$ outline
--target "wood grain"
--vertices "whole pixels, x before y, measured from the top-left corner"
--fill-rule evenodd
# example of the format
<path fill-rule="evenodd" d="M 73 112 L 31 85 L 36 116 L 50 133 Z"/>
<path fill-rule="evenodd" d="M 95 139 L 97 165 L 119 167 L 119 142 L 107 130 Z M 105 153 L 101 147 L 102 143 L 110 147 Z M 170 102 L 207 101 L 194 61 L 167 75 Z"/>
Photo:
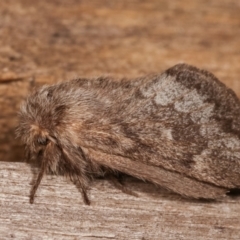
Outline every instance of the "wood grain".
<path fill-rule="evenodd" d="M 84 205 L 81 195 L 72 183 L 62 177 L 46 176 L 42 182 L 33 205 L 29 204 L 29 196 L 30 186 L 35 170 L 25 163 L 14 163 L 0 162 L 0 233 L 1 239 L 124 239 L 190 239 L 199 239 L 203 240 L 210 239 L 240 239 L 240 197 L 227 197 L 216 202 L 204 202 L 187 200 L 166 191 L 151 184 L 142 182 L 131 178 L 126 178 L 126 185 L 132 190 L 139 194 L 139 197 L 127 195 L 116 189 L 107 180 L 95 180 L 90 191 L 91 206 Z"/>

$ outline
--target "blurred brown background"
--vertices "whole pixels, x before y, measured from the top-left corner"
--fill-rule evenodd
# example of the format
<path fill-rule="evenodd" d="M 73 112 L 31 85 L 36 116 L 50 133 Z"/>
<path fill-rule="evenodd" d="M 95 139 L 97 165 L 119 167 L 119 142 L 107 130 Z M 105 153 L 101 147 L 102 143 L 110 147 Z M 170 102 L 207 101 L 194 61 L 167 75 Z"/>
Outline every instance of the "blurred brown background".
<path fill-rule="evenodd" d="M 184 0 L 178 1 L 150 0 L 146 1 L 138 0 L 113 1 L 109 0 L 67 0 L 36 1 L 26 0 L 0 0 L 0 137 L 0 161 L 23 161 L 23 148 L 14 135 L 14 129 L 17 123 L 17 111 L 22 100 L 33 87 L 41 84 L 60 81 L 78 77 L 90 77 L 102 75 L 110 75 L 118 77 L 135 77 L 154 72 L 160 72 L 180 62 L 185 62 L 210 71 L 240 96 L 240 1 L 236 0 L 208 0 L 196 1 Z"/>

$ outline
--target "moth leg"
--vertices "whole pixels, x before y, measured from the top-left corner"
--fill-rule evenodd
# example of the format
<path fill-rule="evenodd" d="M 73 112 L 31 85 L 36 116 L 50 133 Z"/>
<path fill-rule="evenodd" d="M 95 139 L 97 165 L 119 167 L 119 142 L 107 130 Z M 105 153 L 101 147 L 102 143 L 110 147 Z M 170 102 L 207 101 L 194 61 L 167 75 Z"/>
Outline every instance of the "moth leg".
<path fill-rule="evenodd" d="M 109 179 L 114 186 L 118 189 L 122 191 L 122 192 L 133 196 L 138 197 L 138 194 L 128 188 L 129 187 L 124 186 L 123 180 L 123 176 L 120 174 L 121 175 L 116 175 L 110 174 L 109 177 Z"/>
<path fill-rule="evenodd" d="M 46 162 L 43 158 L 40 171 L 36 180 L 31 190 L 30 195 L 30 203 L 33 204 L 36 192 L 40 184 L 46 169 Z"/>
<path fill-rule="evenodd" d="M 25 162 L 30 163 L 31 161 L 31 153 L 27 148 L 25 155 Z"/>
<path fill-rule="evenodd" d="M 86 205 L 90 205 L 90 201 L 88 196 L 87 193 L 87 189 L 83 187 L 82 187 L 81 191 L 83 198 L 84 202 Z"/>
<path fill-rule="evenodd" d="M 90 205 L 90 203 L 91 203 L 87 193 L 87 184 L 82 181 L 81 177 L 77 176 L 76 175 L 73 179 L 71 176 L 71 180 L 79 190 L 81 192 L 84 202 L 86 205 Z"/>

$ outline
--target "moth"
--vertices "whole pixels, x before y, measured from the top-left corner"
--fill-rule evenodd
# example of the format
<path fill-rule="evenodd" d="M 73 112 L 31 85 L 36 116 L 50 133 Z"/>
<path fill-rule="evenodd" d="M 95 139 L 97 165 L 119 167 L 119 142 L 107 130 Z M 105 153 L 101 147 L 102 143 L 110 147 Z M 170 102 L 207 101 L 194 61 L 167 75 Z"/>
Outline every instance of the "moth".
<path fill-rule="evenodd" d="M 29 158 L 35 159 L 40 165 L 38 176 L 31 190 L 29 202 L 33 203 L 36 191 L 45 173 L 59 174 L 67 176 L 80 188 L 85 203 L 90 204 L 87 192 L 92 179 L 111 173 L 114 177 L 120 172 L 161 186 L 183 196 L 198 199 L 214 199 L 224 196 L 231 189 L 240 188 L 240 104 L 239 100 L 233 91 L 229 89 L 212 74 L 208 72 L 186 64 L 179 64 L 172 67 L 161 74 L 151 75 L 134 79 L 115 80 L 108 77 L 101 77 L 94 79 L 81 78 L 52 85 L 40 87 L 29 96 L 21 107 L 19 124 L 17 134 L 25 144 Z"/>

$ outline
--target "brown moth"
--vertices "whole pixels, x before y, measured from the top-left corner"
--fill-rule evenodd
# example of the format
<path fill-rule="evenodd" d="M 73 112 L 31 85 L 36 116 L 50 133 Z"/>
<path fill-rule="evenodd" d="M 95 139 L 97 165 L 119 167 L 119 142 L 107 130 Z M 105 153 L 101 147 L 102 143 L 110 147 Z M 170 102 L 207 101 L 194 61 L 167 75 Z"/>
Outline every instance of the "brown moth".
<path fill-rule="evenodd" d="M 37 180 L 31 189 L 30 202 L 34 202 L 34 196 L 44 174 L 45 173 L 61 174 L 67 176 L 81 188 L 85 203 L 89 204 L 87 190 L 91 179 L 97 176 L 103 176 L 107 173 L 124 173 L 156 184 L 187 197 L 195 198 L 214 199 L 225 195 L 229 190 L 240 187 L 240 102 L 234 92 L 228 88 L 209 72 L 184 64 L 179 64 L 158 75 L 148 76 L 130 80 L 117 80 L 102 77 L 95 79 L 78 79 L 40 88 L 31 94 L 21 108 L 20 115 L 20 122 L 17 132 L 25 144 L 30 158 L 35 158 L 41 165 Z"/>

